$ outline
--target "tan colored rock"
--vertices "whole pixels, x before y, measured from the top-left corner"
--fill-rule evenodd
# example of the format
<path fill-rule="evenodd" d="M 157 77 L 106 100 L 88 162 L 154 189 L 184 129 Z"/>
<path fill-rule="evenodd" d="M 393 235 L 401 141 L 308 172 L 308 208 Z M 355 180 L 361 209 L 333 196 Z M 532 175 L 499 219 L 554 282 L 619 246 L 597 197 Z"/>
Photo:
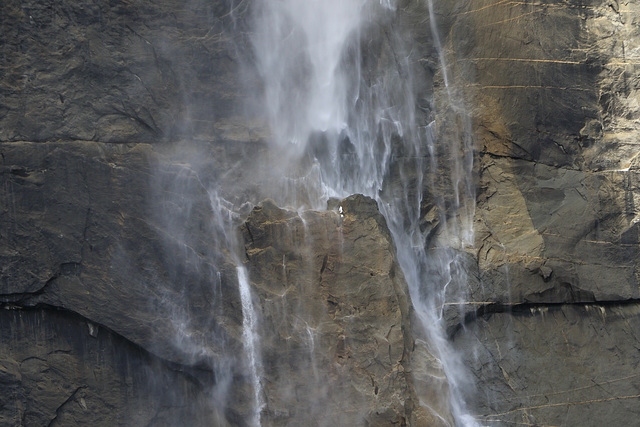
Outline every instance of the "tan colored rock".
<path fill-rule="evenodd" d="M 480 393 L 467 396 L 482 422 L 554 425 L 587 425 L 607 423 L 628 423 L 632 415 L 618 408 L 636 405 L 637 390 L 635 365 L 631 362 L 638 340 L 628 328 L 637 321 L 638 281 L 638 175 L 636 170 L 640 129 L 637 123 L 639 102 L 638 57 L 638 5 L 630 3 L 591 1 L 581 4 L 560 3 L 460 2 L 436 4 L 443 15 L 446 53 L 451 64 L 452 84 L 462 93 L 473 122 L 479 176 L 475 231 L 479 271 L 472 273 L 481 279 L 470 293 L 466 328 L 459 328 L 455 340 L 476 375 Z M 620 390 L 606 388 L 619 383 Z M 616 346 L 612 342 L 629 343 Z"/>
<path fill-rule="evenodd" d="M 378 211 L 375 201 L 356 194 L 340 202 L 336 210 L 323 212 L 307 211 L 299 213 L 278 208 L 269 200 L 254 209 L 243 228 L 250 279 L 261 308 L 261 343 L 264 360 L 263 385 L 266 405 L 262 419 L 269 425 L 301 425 L 315 419 L 321 425 L 439 425 L 438 419 L 426 409 L 419 406 L 411 373 L 413 364 L 418 367 L 411 331 L 408 291 L 395 259 L 393 245 L 384 219 Z M 437 361 L 427 359 L 424 363 L 437 371 Z"/>

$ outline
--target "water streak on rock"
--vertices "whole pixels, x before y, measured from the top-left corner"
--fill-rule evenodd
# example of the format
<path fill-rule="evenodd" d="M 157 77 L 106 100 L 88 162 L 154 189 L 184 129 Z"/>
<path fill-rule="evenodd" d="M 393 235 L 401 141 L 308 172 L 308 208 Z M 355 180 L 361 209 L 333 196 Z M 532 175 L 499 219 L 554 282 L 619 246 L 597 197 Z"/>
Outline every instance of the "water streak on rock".
<path fill-rule="evenodd" d="M 393 235 L 400 264 L 408 284 L 418 321 L 414 332 L 428 343 L 426 351 L 435 355 L 442 374 L 427 369 L 415 375 L 417 383 L 425 384 L 421 404 L 446 421 L 450 411 L 459 424 L 474 425 L 474 420 L 466 415 L 459 389 L 469 387 L 462 365 L 445 338 L 442 325 L 444 302 L 464 300 L 466 289 L 465 251 L 473 242 L 472 224 L 474 200 L 471 172 L 473 161 L 469 123 L 460 100 L 451 84 L 437 30 L 431 2 L 422 5 L 429 14 L 430 30 L 437 54 L 446 93 L 432 93 L 445 107 L 436 112 L 433 103 L 421 112 L 417 107 L 422 100 L 414 74 L 416 59 L 412 57 L 412 46 L 404 40 L 412 36 L 399 21 L 402 13 L 393 2 L 325 1 L 262 1 L 255 16 L 254 48 L 259 71 L 264 81 L 264 100 L 270 119 L 272 149 L 283 153 L 273 168 L 286 171 L 286 182 L 301 184 L 294 193 L 310 196 L 284 199 L 276 190 L 271 196 L 282 204 L 301 208 L 301 199 L 316 209 L 323 206 L 329 196 L 345 197 L 354 193 L 360 193 L 376 199 Z M 297 168 L 321 171 L 318 181 L 294 179 Z M 433 210 L 430 224 L 425 224 L 427 206 Z"/>

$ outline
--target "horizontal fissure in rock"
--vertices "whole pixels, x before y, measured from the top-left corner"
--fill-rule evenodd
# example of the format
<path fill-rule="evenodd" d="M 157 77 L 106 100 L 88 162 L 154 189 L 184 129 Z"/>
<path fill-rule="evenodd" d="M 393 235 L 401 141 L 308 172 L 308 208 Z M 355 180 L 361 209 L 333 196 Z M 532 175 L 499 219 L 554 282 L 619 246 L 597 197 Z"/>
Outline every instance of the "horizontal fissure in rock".
<path fill-rule="evenodd" d="M 603 307 L 601 308 L 640 305 L 640 299 L 627 299 L 625 300 L 583 301 L 559 302 L 514 302 L 510 303 L 500 302 L 473 302 L 451 303 L 447 305 L 470 305 L 478 307 L 474 310 L 466 313 L 461 323 L 449 328 L 449 334 L 452 338 L 463 326 L 475 321 L 479 318 L 490 316 L 497 313 L 503 313 L 515 315 L 535 316 L 545 309 L 559 309 L 566 306 L 575 306 L 587 308 L 592 307 Z"/>

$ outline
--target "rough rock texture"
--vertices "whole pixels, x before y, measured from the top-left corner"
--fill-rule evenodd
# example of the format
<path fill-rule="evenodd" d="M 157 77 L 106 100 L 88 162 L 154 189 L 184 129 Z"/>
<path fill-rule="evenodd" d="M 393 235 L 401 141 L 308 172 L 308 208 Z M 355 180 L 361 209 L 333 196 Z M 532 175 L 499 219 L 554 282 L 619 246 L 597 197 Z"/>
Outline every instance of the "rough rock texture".
<path fill-rule="evenodd" d="M 0 425 L 6 426 L 123 425 L 157 425 L 204 424 L 214 419 L 202 399 L 205 395 L 200 372 L 180 372 L 179 367 L 161 360 L 110 331 L 71 312 L 42 307 L 35 310 L 5 308 L 0 313 L 0 391 Z M 163 393 L 152 393 L 155 388 L 167 390 Z"/>
<path fill-rule="evenodd" d="M 282 177 L 257 166 L 266 152 L 263 119 L 251 103 L 258 91 L 247 36 L 247 1 L 7 1 L 0 2 L 0 252 L 0 425 L 243 425 L 252 409 L 250 380 L 241 353 L 242 308 L 230 249 L 235 237 L 225 235 L 225 201 L 247 214 L 264 189 Z M 445 60 L 439 62 L 426 2 L 400 1 L 397 21 L 366 24 L 373 37 L 362 45 L 363 84 L 370 84 L 390 66 L 416 78 L 417 106 L 426 123 L 435 120 L 443 171 L 457 153 L 449 145 L 469 126 L 476 144 L 475 244 L 460 256 L 460 277 L 467 277 L 467 303 L 445 312 L 451 337 L 478 383 L 467 397 L 470 412 L 485 425 L 628 425 L 635 422 L 640 397 L 637 360 L 639 333 L 639 132 L 640 9 L 634 2 L 531 2 L 447 0 L 433 3 Z M 356 197 L 344 202 L 344 219 L 335 212 L 293 213 L 266 203 L 254 210 L 244 228 L 246 262 L 263 321 L 263 416 L 266 423 L 298 425 L 310 417 L 325 417 L 326 423 L 342 425 L 365 419 L 369 425 L 430 424 L 433 415 L 416 403 L 434 389 L 417 371 L 441 374 L 439 365 L 411 343 L 411 309 L 385 228 L 371 202 Z M 431 194 L 451 187 L 449 175 L 434 178 L 434 190 L 424 190 L 422 224 L 435 254 L 441 241 L 438 209 L 452 205 L 453 191 L 437 207 Z M 403 190 L 394 179 L 407 170 L 397 167 L 385 183 L 388 194 Z M 413 159 L 394 150 L 395 166 Z M 402 69 L 400 58 L 409 57 L 411 70 Z M 398 39 L 411 40 L 402 51 Z"/>
<path fill-rule="evenodd" d="M 163 357 L 179 362 L 188 357 L 181 347 L 184 343 L 158 340 L 158 336 L 175 337 L 177 326 L 166 320 L 177 317 L 176 307 L 190 299 L 190 292 L 200 296 L 200 307 L 193 307 L 192 319 L 194 331 L 210 325 L 213 300 L 210 278 L 198 273 L 198 269 L 219 257 L 214 243 L 195 233 L 213 234 L 212 215 L 207 193 L 190 173 L 184 178 L 180 189 L 184 204 L 178 208 L 154 197 L 152 170 L 162 167 L 160 158 L 145 144 L 120 145 L 85 142 L 45 143 L 3 143 L 0 147 L 3 180 L 1 228 L 2 294 L 5 302 L 31 306 L 43 304 L 68 309 L 107 327 Z M 181 167 L 168 165 L 153 178 L 180 182 Z M 179 228 L 167 222 L 166 217 L 178 222 L 185 209 L 198 220 Z M 232 305 L 235 292 L 229 291 L 231 300 L 226 305 Z M 177 249 L 188 244 L 188 251 Z M 163 186 L 165 193 L 173 189 Z"/>
<path fill-rule="evenodd" d="M 42 143 L 2 143 L 2 284 L 2 373 L 3 418 L 10 426 L 16 419 L 28 425 L 60 422 L 75 425 L 91 422 L 99 425 L 156 423 L 182 419 L 199 426 L 214 420 L 217 425 L 242 423 L 253 406 L 242 362 L 229 363 L 227 358 L 240 350 L 241 311 L 234 267 L 222 252 L 207 188 L 192 167 L 165 161 L 166 151 L 146 144 L 107 144 L 91 142 Z M 308 212 L 301 216 L 266 203 L 253 211 L 246 225 L 248 264 L 263 315 L 264 386 L 267 403 L 263 419 L 276 425 L 318 418 L 327 423 L 366 422 L 375 425 L 433 423 L 431 414 L 418 406 L 410 366 L 413 352 L 406 285 L 397 264 L 386 224 L 373 200 L 356 197 L 343 201 L 344 219 L 336 212 Z M 221 409 L 210 403 L 225 368 L 238 376 Z M 439 366 L 422 351 L 415 366 L 438 372 Z M 114 407 L 119 409 L 106 417 L 103 413 Z"/>
<path fill-rule="evenodd" d="M 184 419 L 210 419 L 211 405 L 207 393 L 218 383 L 217 373 L 224 354 L 238 347 L 237 331 L 242 315 L 233 308 L 239 304 L 234 268 L 224 260 L 216 245 L 204 236 L 214 236 L 211 206 L 201 183 L 179 166 L 167 164 L 146 144 L 117 145 L 87 142 L 49 143 L 1 143 L 0 147 L 2 184 L 0 220 L 1 302 L 3 309 L 2 348 L 8 371 L 6 384 L 25 396 L 9 417 L 26 417 L 26 425 L 40 425 L 66 412 L 67 406 L 56 413 L 56 399 L 68 399 L 67 387 L 82 390 L 87 399 L 95 399 L 94 416 L 113 406 L 121 409 L 112 419 L 122 424 L 147 423 L 181 400 L 191 402 Z M 173 189 L 164 185 L 165 201 L 155 195 L 155 178 L 180 183 L 181 207 L 165 194 Z M 101 379 L 78 373 L 93 366 L 115 376 L 108 387 L 100 388 Z M 15 384 L 16 378 L 25 377 L 30 359 L 42 361 L 30 380 Z M 136 418 L 132 416 L 140 399 L 157 399 Z M 59 368 L 49 355 L 68 354 L 68 361 Z M 179 227 L 166 221 L 167 217 L 181 222 L 188 211 L 190 220 Z M 216 268 L 218 284 L 201 271 Z M 34 387 L 51 402 L 42 407 Z M 37 411 L 39 419 L 28 422 L 29 412 Z M 111 419 L 90 418 L 109 426 Z M 92 354 L 108 351 L 108 356 L 93 358 Z M 186 376 L 172 373 L 185 369 Z M 218 323 L 217 318 L 227 319 L 224 325 Z M 11 399 L 9 393 L 1 393 L 4 399 Z M 134 372 L 141 378 L 130 380 Z"/>
<path fill-rule="evenodd" d="M 263 360 L 265 405 L 263 421 L 270 425 L 300 425 L 316 419 L 322 425 L 440 425 L 443 421 L 419 405 L 412 375 L 412 359 L 422 355 L 414 354 L 407 286 L 395 259 L 391 238 L 384 219 L 372 199 L 357 195 L 336 203 L 336 210 L 323 212 L 306 211 L 300 214 L 278 208 L 270 201 L 266 201 L 252 211 L 243 229 L 249 274 L 262 310 L 260 331 Z"/>
<path fill-rule="evenodd" d="M 252 405 L 243 362 L 229 363 L 227 358 L 241 350 L 239 330 L 242 320 L 234 268 L 221 253 L 207 189 L 192 168 L 164 161 L 164 151 L 145 144 L 107 144 L 90 142 L 42 143 L 2 143 L 2 255 L 1 368 L 2 422 L 7 425 L 153 424 L 236 425 L 247 419 Z M 413 352 L 408 295 L 385 222 L 373 200 L 358 196 L 343 201 L 344 218 L 334 211 L 297 213 L 282 210 L 267 202 L 253 210 L 244 228 L 247 241 L 247 263 L 262 312 L 262 352 L 264 359 L 265 423 L 295 425 L 315 417 L 326 423 L 348 423 L 434 425 L 433 415 L 418 406 L 411 371 Z M 221 408 L 211 404 L 226 368 L 236 379 Z M 439 366 L 420 352 L 416 365 L 438 372 Z M 212 274 L 202 274 L 212 268 L 220 281 L 212 286 Z"/>
<path fill-rule="evenodd" d="M 512 311 L 485 316 L 470 324 L 465 332 L 455 339 L 458 348 L 477 352 L 476 358 L 467 360 L 480 386 L 477 395 L 470 399 L 475 402 L 474 413 L 481 425 L 508 425 L 512 424 L 539 425 L 603 425 L 609 423 L 633 424 L 638 417 L 638 401 L 640 394 L 640 373 L 637 366 L 637 356 L 639 345 L 640 312 L 637 303 L 600 304 L 567 304 L 531 306 L 519 306 Z"/>
<path fill-rule="evenodd" d="M 464 350 L 478 384 L 478 394 L 469 397 L 473 413 L 489 424 L 578 425 L 624 424 L 635 418 L 634 411 L 638 406 L 637 366 L 633 361 L 638 344 L 638 252 L 637 210 L 638 99 L 638 6 L 633 3 L 591 1 L 576 3 L 554 1 L 545 3 L 481 2 L 442 2 L 437 6 L 446 36 L 445 48 L 456 86 L 464 95 L 466 106 L 471 115 L 477 146 L 478 194 L 475 221 L 476 245 L 469 253 L 477 257 L 477 267 L 470 267 L 466 325 L 454 335 L 456 346 Z"/>
<path fill-rule="evenodd" d="M 129 1 L 115 0 L 99 3 L 87 1 L 28 1 L 8 0 L 0 4 L 0 30 L 3 34 L 0 85 L 3 100 L 0 106 L 0 141 L 92 140 L 106 142 L 155 142 L 185 135 L 229 135 L 237 125 L 239 110 L 238 98 L 243 96 L 242 85 L 252 79 L 237 79 L 238 50 L 246 50 L 242 37 L 229 38 L 232 33 L 224 29 L 238 25 L 236 18 L 245 12 L 247 1 L 234 5 L 232 1 Z"/>

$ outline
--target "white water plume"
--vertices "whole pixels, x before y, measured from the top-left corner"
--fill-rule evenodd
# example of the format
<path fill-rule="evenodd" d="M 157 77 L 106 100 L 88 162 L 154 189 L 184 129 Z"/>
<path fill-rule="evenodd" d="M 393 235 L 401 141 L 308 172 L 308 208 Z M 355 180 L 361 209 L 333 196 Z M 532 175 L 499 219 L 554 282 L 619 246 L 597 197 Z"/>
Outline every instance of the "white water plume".
<path fill-rule="evenodd" d="M 271 129 L 275 133 L 274 141 L 280 145 L 298 145 L 294 149 L 304 149 L 310 133 L 316 130 L 338 132 L 347 126 L 348 106 L 343 102 L 335 102 L 346 90 L 345 79 L 336 75 L 341 59 L 341 54 L 345 41 L 358 26 L 360 18 L 360 0 L 279 0 L 273 1 L 261 0 L 257 6 L 256 16 L 261 17 L 256 22 L 256 34 L 253 40 L 257 54 L 258 68 L 264 77 L 266 106 L 271 123 L 279 123 Z"/>
<path fill-rule="evenodd" d="M 395 33 L 382 33 L 378 26 L 395 17 L 395 3 L 390 1 L 324 0 L 261 0 L 255 18 L 256 31 L 254 41 L 258 69 L 264 80 L 264 98 L 270 121 L 274 149 L 287 154 L 281 156 L 286 162 L 309 161 L 321 170 L 319 182 L 305 181 L 303 190 L 310 194 L 329 194 L 343 197 L 357 192 L 376 199 L 393 235 L 400 263 L 409 286 L 413 305 L 420 321 L 415 333 L 426 340 L 429 349 L 440 362 L 447 378 L 441 388 L 449 390 L 449 409 L 458 425 L 473 426 L 478 424 L 466 412 L 461 390 L 469 385 L 458 355 L 453 352 L 444 332 L 442 307 L 448 302 L 463 301 L 465 294 L 465 251 L 473 242 L 472 220 L 474 207 L 472 143 L 469 122 L 464 113 L 463 104 L 450 89 L 451 83 L 435 23 L 433 4 L 429 1 L 425 6 L 446 94 L 438 98 L 448 104 L 436 112 L 432 102 L 426 113 L 417 114 L 418 106 L 424 100 L 417 99 L 419 83 L 412 72 L 418 59 L 411 57 L 412 47 L 403 41 L 410 33 L 394 28 Z M 428 205 L 437 212 L 430 220 L 434 226 L 425 225 Z M 444 420 L 449 418 L 438 409 L 432 410 Z M 282 202 L 298 208 L 295 199 Z M 435 129 L 439 122 L 451 132 Z"/>
<path fill-rule="evenodd" d="M 309 239 L 303 209 L 324 209 L 330 197 L 342 198 L 358 192 L 375 199 L 388 224 L 416 314 L 412 324 L 416 345 L 414 360 L 424 358 L 424 367 L 412 367 L 415 383 L 423 383 L 418 403 L 444 422 L 471 427 L 476 423 L 466 412 L 461 390 L 469 386 L 462 364 L 446 340 L 443 307 L 464 301 L 466 249 L 473 241 L 472 223 L 474 203 L 470 130 L 461 100 L 456 95 L 454 74 L 447 72 L 431 2 L 421 0 L 410 4 L 420 16 L 415 22 L 400 19 L 408 2 L 399 7 L 394 0 L 256 0 L 250 4 L 254 14 L 251 29 L 255 66 L 263 82 L 262 102 L 271 130 L 269 149 L 254 144 L 249 149 L 234 141 L 229 158 L 201 147 L 190 154 L 183 152 L 173 184 L 159 183 L 162 210 L 168 212 L 167 224 L 173 246 L 166 252 L 178 255 L 170 282 L 192 283 L 181 276 L 188 266 L 210 279 L 212 316 L 211 329 L 202 328 L 186 303 L 171 300 L 179 291 L 162 298 L 177 307 L 170 317 L 178 333 L 176 347 L 213 367 L 216 383 L 210 394 L 222 420 L 232 401 L 245 423 L 257 426 L 269 419 L 312 419 L 318 426 L 331 424 L 324 411 L 332 400 L 349 400 L 349 389 L 335 390 L 341 378 L 327 379 L 321 365 L 329 362 L 322 351 L 328 347 L 321 328 L 312 316 L 308 296 L 315 283 L 301 272 L 294 283 L 287 283 L 289 268 L 305 269 L 294 256 L 312 257 L 299 247 L 293 257 L 282 257 L 281 274 L 283 287 L 272 294 L 256 286 L 262 306 L 253 298 L 249 274 L 243 265 L 245 254 L 238 238 L 238 211 L 244 220 L 252 204 L 269 197 L 279 206 L 297 209 L 302 224 L 297 231 Z M 412 46 L 412 31 L 421 31 L 422 40 L 434 37 L 431 47 Z M 210 209 L 210 223 L 189 225 L 193 218 L 204 218 L 203 195 Z M 273 349 L 273 335 L 280 334 L 286 348 Z M 277 330 L 264 332 L 259 326 L 268 318 Z M 300 234 L 293 235 L 276 237 L 298 242 Z M 261 378 L 268 371 L 282 382 Z M 237 314 L 228 312 L 242 306 L 241 326 Z M 356 424 L 365 413 L 350 414 Z M 269 400 L 270 393 L 279 397 L 280 405 Z M 445 83 L 434 89 L 438 75 Z M 352 408 L 362 409 L 357 402 L 348 401 Z M 429 64 L 434 69 L 426 72 L 422 64 Z M 309 247 L 313 242 L 305 240 L 300 246 Z M 301 396 L 313 398 L 302 402 Z"/>
<path fill-rule="evenodd" d="M 243 342 L 249 361 L 249 366 L 248 366 L 254 393 L 254 410 L 249 424 L 256 426 L 260 425 L 261 412 L 264 406 L 261 395 L 262 391 L 259 374 L 260 368 L 259 343 L 259 337 L 257 333 L 257 320 L 256 311 L 253 304 L 251 291 L 247 274 L 246 269 L 243 265 L 238 265 L 237 270 L 243 317 Z"/>

